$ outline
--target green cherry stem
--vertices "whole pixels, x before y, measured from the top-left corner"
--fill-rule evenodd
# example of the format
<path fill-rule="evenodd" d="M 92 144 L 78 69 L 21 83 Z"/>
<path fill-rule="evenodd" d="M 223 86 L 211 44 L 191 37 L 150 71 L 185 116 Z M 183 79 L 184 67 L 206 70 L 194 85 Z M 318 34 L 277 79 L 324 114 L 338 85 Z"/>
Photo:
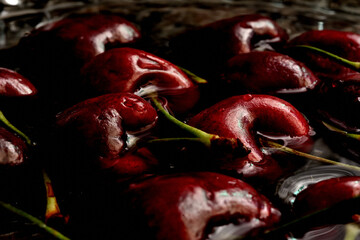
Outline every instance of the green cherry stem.
<path fill-rule="evenodd" d="M 58 205 L 56 197 L 54 193 L 51 180 L 45 170 L 42 171 L 43 175 L 44 183 L 46 191 L 47 205 L 46 204 L 45 222 L 46 222 L 53 217 L 59 217 L 63 218 L 63 217 L 60 211 L 59 205 Z"/>
<path fill-rule="evenodd" d="M 316 156 L 309 154 L 290 148 L 287 147 L 275 142 L 261 138 L 260 141 L 262 144 L 262 145 L 277 149 L 286 153 L 287 153 L 303 157 L 313 160 L 318 161 L 324 163 L 341 166 L 341 167 L 348 168 L 353 170 L 360 171 L 360 167 L 352 165 L 346 164 L 332 160 Z"/>
<path fill-rule="evenodd" d="M 50 234 L 57 239 L 64 240 L 69 240 L 71 239 L 65 236 L 61 233 L 54 229 L 46 225 L 44 222 L 28 213 L 11 205 L 11 204 L 1 201 L 0 202 L 0 206 L 22 217 L 23 217 L 33 223 L 40 228 L 41 228 Z"/>
<path fill-rule="evenodd" d="M 180 69 L 194 81 L 198 84 L 206 84 L 207 82 L 208 81 L 198 76 L 192 72 L 186 69 L 179 66 L 176 66 Z"/>
<path fill-rule="evenodd" d="M 339 133 L 348 137 L 353 138 L 357 140 L 360 140 L 360 134 L 350 133 L 346 131 L 340 129 L 327 123 L 323 121 L 322 120 L 322 124 L 328 129 L 335 132 Z"/>
<path fill-rule="evenodd" d="M 227 149 L 240 156 L 246 156 L 249 152 L 237 138 L 231 138 L 221 137 L 215 134 L 210 134 L 184 123 L 177 119 L 164 109 L 162 105 L 155 96 L 150 99 L 158 110 L 166 119 L 174 124 L 184 131 L 192 135 L 193 137 L 168 138 L 166 138 L 149 140 L 147 143 L 172 142 L 197 142 L 202 143 L 206 147 L 210 149 L 217 149 L 219 146 L 223 149 Z"/>
<path fill-rule="evenodd" d="M 28 145 L 33 145 L 33 144 L 29 137 L 13 125 L 9 122 L 1 110 L 0 111 L 0 121 L 2 122 L 9 128 L 25 140 Z"/>
<path fill-rule="evenodd" d="M 174 123 L 175 124 L 180 128 L 186 132 L 187 132 L 193 135 L 197 139 L 196 141 L 202 142 L 205 146 L 210 147 L 212 139 L 220 138 L 218 135 L 210 134 L 186 124 L 177 119 L 166 111 L 156 97 L 151 98 L 151 99 L 153 103 L 156 107 L 169 121 Z M 171 139 L 167 139 L 168 142 Z M 160 140 L 161 139 L 157 140 L 160 141 Z"/>
<path fill-rule="evenodd" d="M 313 46 L 305 45 L 297 45 L 294 47 L 300 48 L 304 48 L 320 53 L 325 55 L 331 58 L 340 62 L 345 66 L 353 68 L 359 71 L 360 69 L 360 62 L 355 62 L 341 57 L 337 55 L 324 50 Z"/>

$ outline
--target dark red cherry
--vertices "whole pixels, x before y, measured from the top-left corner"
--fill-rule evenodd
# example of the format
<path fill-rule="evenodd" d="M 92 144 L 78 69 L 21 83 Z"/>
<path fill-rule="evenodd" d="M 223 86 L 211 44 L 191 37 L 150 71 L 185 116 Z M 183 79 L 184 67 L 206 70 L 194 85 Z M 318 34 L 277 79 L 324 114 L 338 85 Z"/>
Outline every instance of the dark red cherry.
<path fill-rule="evenodd" d="M 56 120 L 58 144 L 56 152 L 62 156 L 67 158 L 68 167 L 76 169 L 91 169 L 97 171 L 109 171 L 124 176 L 141 173 L 149 169 L 155 160 L 149 152 L 145 149 L 139 149 L 136 145 L 137 141 L 148 134 L 151 129 L 155 126 L 157 119 L 157 114 L 155 109 L 147 102 L 141 98 L 131 93 L 118 93 L 114 94 L 109 94 L 86 100 L 58 114 Z"/>
<path fill-rule="evenodd" d="M 360 61 L 360 56 L 359 52 L 360 46 L 360 35 L 352 32 L 347 32 L 335 30 L 314 30 L 306 32 L 291 40 L 287 46 L 290 47 L 290 54 L 295 58 L 303 62 L 319 77 L 324 79 L 328 79 L 332 81 L 354 78 L 359 78 L 359 73 L 351 69 L 346 67 L 335 61 L 319 53 L 301 48 L 297 49 L 292 47 L 298 45 L 308 45 L 319 48 L 332 53 L 349 60 L 354 61 Z"/>
<path fill-rule="evenodd" d="M 276 52 L 265 51 L 261 52 L 253 52 L 240 54 L 232 58 L 228 61 L 224 70 L 224 75 L 223 77 L 228 91 L 240 93 L 248 92 L 251 93 L 276 94 L 288 94 L 305 92 L 314 89 L 319 82 L 318 78 L 302 63 L 295 60 L 286 55 L 284 55 Z"/>
<path fill-rule="evenodd" d="M 179 68 L 169 62 L 154 55 L 143 51 L 131 48 L 117 48 L 105 52 L 97 56 L 82 69 L 83 81 L 85 94 L 94 95 L 99 95 L 107 93 L 126 92 L 134 93 L 139 96 L 146 97 L 155 94 L 166 97 L 172 110 L 178 113 L 184 112 L 190 109 L 197 101 L 199 97 L 198 88 Z"/>
<path fill-rule="evenodd" d="M 49 23 L 35 29 L 21 39 L 16 49 L 22 73 L 31 79 L 39 90 L 41 90 L 41 95 L 48 101 L 61 104 L 66 103 L 66 107 L 79 101 L 78 94 L 80 87 L 80 68 L 94 57 L 110 48 L 115 47 L 122 46 L 136 42 L 140 38 L 140 34 L 137 28 L 131 23 L 116 15 L 110 14 L 75 14 L 54 22 Z"/>
<path fill-rule="evenodd" d="M 258 231 L 268 228 L 280 220 L 280 212 L 263 196 L 246 183 L 238 179 L 216 173 L 206 172 L 193 172 L 151 177 L 142 181 L 131 184 L 123 196 L 128 200 L 120 217 L 124 219 L 125 225 L 119 225 L 119 229 L 124 228 L 122 232 L 125 239 L 143 238 L 163 240 L 195 240 L 206 239 L 208 234 L 212 233 L 215 227 L 223 226 L 231 223 L 243 229 L 238 235 L 254 234 Z"/>
<path fill-rule="evenodd" d="M 333 206 L 345 200 L 356 198 L 360 196 L 360 177 L 356 176 L 348 176 L 346 177 L 331 178 L 308 186 L 308 187 L 299 193 L 295 200 L 294 205 L 294 210 L 297 214 L 302 216 L 322 210 Z M 353 208 L 353 214 L 359 214 L 358 210 Z"/>
<path fill-rule="evenodd" d="M 262 146 L 259 142 L 259 134 L 276 139 L 282 139 L 287 146 L 304 151 L 310 151 L 311 145 L 310 134 L 311 130 L 307 121 L 302 114 L 289 103 L 276 97 L 265 95 L 254 95 L 248 94 L 228 98 L 199 113 L 189 120 L 188 124 L 209 133 L 216 134 L 222 137 L 233 138 L 237 138 L 250 152 L 248 156 L 243 158 L 232 158 L 218 162 L 218 168 L 228 171 L 234 172 L 246 178 L 264 178 L 273 180 L 284 174 L 284 170 L 271 154 L 263 151 Z"/>
<path fill-rule="evenodd" d="M 36 88 L 33 85 L 30 81 L 23 76 L 16 72 L 12 70 L 4 68 L 0 68 L 0 96 L 5 97 L 12 97 L 31 96 L 35 95 L 37 92 Z"/>
<path fill-rule="evenodd" d="M 175 54 L 174 62 L 178 62 L 183 66 L 201 75 L 215 77 L 211 75 L 222 67 L 228 59 L 239 54 L 250 52 L 255 48 L 269 44 L 272 45 L 282 45 L 287 41 L 288 37 L 287 33 L 274 21 L 267 17 L 255 14 L 243 15 L 217 21 L 185 33 L 174 39 L 172 43 Z"/>

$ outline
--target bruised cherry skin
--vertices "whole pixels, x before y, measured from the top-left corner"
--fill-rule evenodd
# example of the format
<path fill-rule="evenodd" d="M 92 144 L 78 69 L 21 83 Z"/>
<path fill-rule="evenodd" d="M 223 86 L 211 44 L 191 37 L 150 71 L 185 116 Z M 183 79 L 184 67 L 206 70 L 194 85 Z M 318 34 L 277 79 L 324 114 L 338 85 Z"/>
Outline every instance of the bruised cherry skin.
<path fill-rule="evenodd" d="M 0 96 L 5 97 L 13 97 L 32 96 L 36 95 L 37 91 L 37 90 L 31 82 L 27 79 L 18 73 L 12 70 L 4 68 L 0 68 Z"/>
<path fill-rule="evenodd" d="M 235 222 L 245 227 L 243 234 L 249 233 L 250 230 L 266 229 L 279 221 L 280 213 L 267 199 L 246 183 L 238 179 L 216 173 L 208 172 L 194 172 L 151 177 L 141 182 L 136 182 L 130 185 L 125 195 L 131 205 L 127 207 L 128 213 L 126 223 L 138 229 L 139 224 L 143 224 L 145 228 L 141 231 L 132 231 L 126 228 L 130 238 L 129 239 L 140 239 L 140 236 L 146 236 L 147 239 L 168 240 L 196 240 L 207 239 L 207 234 L 211 233 L 213 226 L 220 226 Z M 136 224 L 129 223 L 131 218 Z M 128 239 L 126 235 L 123 239 Z"/>
<path fill-rule="evenodd" d="M 282 45 L 287 41 L 288 37 L 287 33 L 270 18 L 256 14 L 243 15 L 217 21 L 194 30 L 185 33 L 174 39 L 172 43 L 176 58 L 182 65 L 200 74 L 212 73 L 220 68 L 230 58 L 239 54 L 244 53 L 251 52 L 254 48 L 268 44 L 275 45 Z"/>
<path fill-rule="evenodd" d="M 177 67 L 169 62 L 154 55 L 143 51 L 131 48 L 115 48 L 107 51 L 95 57 L 82 69 L 83 81 L 84 87 L 86 94 L 97 95 L 120 92 L 130 92 L 142 97 L 145 97 L 155 93 L 165 97 L 169 102 L 170 107 L 174 112 L 181 113 L 186 111 L 193 107 L 199 98 L 199 94 L 197 86 Z"/>
<path fill-rule="evenodd" d="M 302 215 L 306 215 L 332 206 L 337 203 L 360 196 L 360 177 L 356 176 L 345 176 L 347 177 L 342 177 L 327 179 L 311 185 L 301 192 L 299 194 L 296 198 L 294 204 L 294 210 L 297 214 Z M 354 209 L 354 214 L 360 213 Z"/>
<path fill-rule="evenodd" d="M 348 32 L 333 30 L 315 30 L 306 32 L 291 40 L 286 47 L 290 47 L 298 45 L 308 45 L 320 48 L 344 58 L 353 61 L 360 61 L 360 35 L 352 32 Z M 355 71 L 340 64 L 318 53 L 302 49 L 288 49 L 293 57 L 303 62 L 320 78 L 328 79 L 332 81 L 353 78 L 360 79 L 360 74 Z"/>
<path fill-rule="evenodd" d="M 147 149 L 140 149 L 130 150 L 135 147 L 137 139 L 146 134 L 155 124 L 157 120 L 157 114 L 155 109 L 147 102 L 141 98 L 131 93 L 118 93 L 104 95 L 81 102 L 57 115 L 56 122 L 60 139 L 60 143 L 65 144 L 65 150 L 60 145 L 59 149 L 61 152 L 66 151 L 65 155 L 73 161 L 80 161 L 79 165 L 84 164 L 92 165 L 98 170 L 110 169 L 112 172 L 126 176 L 141 173 L 149 168 L 154 159 Z"/>
<path fill-rule="evenodd" d="M 224 72 L 224 77 L 223 77 L 228 89 L 238 93 L 250 92 L 251 93 L 277 94 L 298 93 L 313 90 L 318 85 L 319 80 L 304 64 L 293 59 L 286 55 L 284 55 L 276 52 L 265 51 L 261 52 L 253 52 L 240 54 L 230 59 L 227 63 Z"/>
<path fill-rule="evenodd" d="M 16 136 L 12 133 L 8 131 L 4 128 L 0 127 L 0 166 L 17 166 L 22 164 L 26 161 L 27 157 L 26 153 L 27 149 L 26 143 L 20 138 Z"/>
<path fill-rule="evenodd" d="M 309 151 L 310 144 L 311 140 L 309 135 L 311 130 L 307 121 L 302 114 L 289 103 L 276 97 L 267 95 L 254 95 L 248 94 L 228 98 L 199 113 L 189 120 L 188 124 L 209 133 L 216 134 L 222 137 L 237 138 L 250 152 L 246 158 L 237 158 L 219 162 L 219 168 L 226 170 L 234 171 L 246 178 L 257 177 L 274 180 L 284 174 L 277 162 L 271 156 L 263 153 L 257 138 L 259 132 L 276 138 L 284 139 L 289 146 L 304 151 Z"/>

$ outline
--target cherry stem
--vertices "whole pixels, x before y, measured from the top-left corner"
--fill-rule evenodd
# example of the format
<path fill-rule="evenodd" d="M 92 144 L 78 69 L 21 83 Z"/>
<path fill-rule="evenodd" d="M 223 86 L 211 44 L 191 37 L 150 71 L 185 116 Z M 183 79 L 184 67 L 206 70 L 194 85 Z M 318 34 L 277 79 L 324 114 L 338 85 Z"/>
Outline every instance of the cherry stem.
<path fill-rule="evenodd" d="M 15 207 L 8 203 L 1 201 L 0 202 L 0 206 L 22 217 L 23 217 L 33 223 L 40 228 L 44 230 L 53 236 L 57 239 L 64 240 L 71 240 L 58 231 L 46 225 L 44 222 L 30 214 L 22 210 Z"/>
<path fill-rule="evenodd" d="M 207 82 L 208 81 L 202 78 L 190 71 L 182 67 L 178 66 L 176 66 L 180 69 L 194 81 L 198 84 L 206 84 Z"/>
<path fill-rule="evenodd" d="M 47 222 L 50 218 L 55 217 L 63 217 L 60 211 L 60 209 L 58 205 L 57 200 L 54 193 L 51 180 L 45 170 L 43 170 L 43 177 L 46 190 L 47 203 L 46 208 L 45 218 L 45 222 Z"/>
<path fill-rule="evenodd" d="M 323 121 L 322 120 L 322 124 L 328 129 L 335 132 L 339 133 L 348 137 L 353 138 L 357 140 L 360 140 L 360 134 L 350 133 L 346 131 L 340 129 L 327 123 Z"/>
<path fill-rule="evenodd" d="M 332 160 L 316 156 L 299 151 L 282 145 L 278 143 L 268 140 L 261 138 L 260 141 L 263 145 L 277 149 L 286 153 L 288 153 L 299 156 L 324 163 L 341 166 L 341 167 L 348 168 L 353 170 L 360 171 L 360 167 L 352 165 L 346 164 Z"/>
<path fill-rule="evenodd" d="M 218 135 L 210 134 L 184 123 L 177 119 L 166 111 L 158 100 L 158 99 L 154 97 L 150 99 L 152 100 L 152 101 L 156 107 L 169 121 L 174 123 L 175 124 L 183 130 L 191 134 L 196 137 L 197 137 L 197 141 L 202 142 L 205 146 L 210 147 L 211 145 L 211 140 L 213 139 L 220 138 Z"/>
<path fill-rule="evenodd" d="M 248 150 L 242 143 L 239 139 L 235 138 L 220 137 L 219 135 L 214 134 L 210 134 L 182 122 L 177 119 L 164 109 L 163 107 L 156 97 L 150 98 L 156 107 L 169 121 L 173 123 L 186 132 L 193 134 L 194 138 L 189 137 L 177 138 L 172 138 L 154 139 L 149 141 L 148 143 L 165 142 L 195 142 L 202 143 L 206 147 L 211 150 L 219 151 L 221 152 L 226 151 L 230 151 L 235 155 L 243 157 L 249 154 Z"/>
<path fill-rule="evenodd" d="M 0 109 L 0 121 L 4 123 L 6 126 L 12 130 L 21 137 L 25 140 L 28 145 L 32 146 L 33 144 L 29 137 L 13 125 L 10 123 L 4 115 L 2 111 Z"/>
<path fill-rule="evenodd" d="M 351 67 L 357 70 L 360 70 L 360 62 L 355 62 L 341 57 L 337 55 L 324 50 L 313 46 L 305 45 L 297 45 L 294 47 L 309 49 L 316 52 L 321 53 L 325 55 L 342 63 L 344 66 Z"/>

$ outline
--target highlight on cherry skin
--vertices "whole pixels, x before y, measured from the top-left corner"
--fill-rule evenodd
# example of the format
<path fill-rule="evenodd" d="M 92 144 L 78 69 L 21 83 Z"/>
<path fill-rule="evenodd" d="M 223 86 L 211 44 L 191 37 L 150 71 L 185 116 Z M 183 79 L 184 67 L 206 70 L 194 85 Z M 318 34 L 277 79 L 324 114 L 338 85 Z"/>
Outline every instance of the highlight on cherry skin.
<path fill-rule="evenodd" d="M 294 212 L 299 216 L 302 216 L 331 207 L 338 203 L 340 203 L 345 200 L 355 199 L 360 197 L 360 176 L 345 176 L 343 177 L 332 178 L 315 183 L 308 186 L 298 194 L 293 205 Z M 359 214 L 358 209 L 353 209 L 352 214 L 357 215 Z M 347 216 L 349 221 L 351 221 L 351 216 Z M 359 221 L 358 217 L 352 220 Z"/>
<path fill-rule="evenodd" d="M 115 14 L 102 14 L 90 13 L 88 14 L 74 14 L 34 29 L 27 35 L 20 39 L 19 44 L 15 46 L 14 50 L 18 60 L 16 63 L 20 69 L 22 74 L 30 79 L 38 88 L 46 108 L 51 108 L 54 114 L 85 99 L 79 95 L 82 89 L 80 79 L 80 69 L 95 56 L 102 53 L 110 48 L 124 46 L 137 42 L 141 37 L 140 32 L 134 24 Z M 46 106 L 52 103 L 50 107 Z"/>
<path fill-rule="evenodd" d="M 276 179 L 285 173 L 285 169 L 281 168 L 273 157 L 264 153 L 258 140 L 258 133 L 276 140 L 282 139 L 287 146 L 307 152 L 311 150 L 312 146 L 312 142 L 311 138 L 312 130 L 308 123 L 307 119 L 294 107 L 289 103 L 277 97 L 266 95 L 247 94 L 228 98 L 197 114 L 188 121 L 188 124 L 209 133 L 216 134 L 223 137 L 239 139 L 243 146 L 251 152 L 244 158 L 233 159 L 219 164 L 220 168 L 235 171 L 246 178 L 263 176 L 265 178 Z"/>
<path fill-rule="evenodd" d="M 33 96 L 37 94 L 37 90 L 33 84 L 26 78 L 20 74 L 12 70 L 5 68 L 0 68 L 0 96 L 9 97 Z"/>
<path fill-rule="evenodd" d="M 199 91 L 197 86 L 192 80 L 188 78 L 186 74 L 175 65 L 165 60 L 150 53 L 140 50 L 132 48 L 115 48 L 107 51 L 94 57 L 82 70 L 82 83 L 85 94 L 97 96 L 103 94 L 121 92 L 130 92 L 142 97 L 152 96 L 155 94 L 164 97 L 168 100 L 170 108 L 176 113 L 185 113 L 195 105 L 199 98 Z"/>
<path fill-rule="evenodd" d="M 318 78 L 302 63 L 280 53 L 269 51 L 256 51 L 252 52 L 239 54 L 228 60 L 222 77 L 227 92 L 234 93 L 258 93 L 275 95 L 300 93 L 313 90 L 320 82 Z"/>
<path fill-rule="evenodd" d="M 267 199 L 248 184 L 238 179 L 217 173 L 209 172 L 193 172 L 189 173 L 179 173 L 154 176 L 132 184 L 125 191 L 123 198 L 127 199 L 127 204 L 122 207 L 126 213 L 120 217 L 130 231 L 125 232 L 126 237 L 144 238 L 163 240 L 193 240 L 208 239 L 208 234 L 215 234 L 214 230 L 218 227 L 232 223 L 236 226 L 242 226 L 242 232 L 238 233 L 237 237 L 244 235 L 253 236 L 277 223 L 280 219 L 281 214 Z M 138 226 L 144 226 L 143 231 L 136 231 Z"/>
<path fill-rule="evenodd" d="M 180 65 L 192 70 L 196 73 L 207 78 L 211 77 L 213 73 L 217 73 L 228 59 L 239 54 L 253 51 L 255 48 L 263 46 L 281 46 L 286 43 L 288 36 L 285 30 L 280 27 L 277 23 L 268 17 L 257 14 L 248 14 L 220 20 L 187 32 L 181 34 L 170 42 L 170 46 L 175 52 L 174 61 Z"/>
<path fill-rule="evenodd" d="M 75 105 L 58 114 L 56 119 L 57 135 L 56 137 L 59 141 L 56 147 L 56 152 L 68 158 L 67 164 L 74 165 L 73 168 L 92 167 L 95 171 L 102 171 L 107 169 L 123 176 L 138 174 L 148 170 L 156 159 L 152 157 L 149 151 L 145 149 L 137 149 L 137 142 L 150 133 L 157 121 L 157 114 L 155 109 L 146 101 L 140 97 L 130 93 L 114 93 L 104 95 L 86 100 Z"/>
<path fill-rule="evenodd" d="M 360 35 L 356 33 L 334 30 L 314 30 L 305 32 L 291 40 L 285 47 L 284 50 L 293 57 L 303 62 L 320 78 L 329 81 L 337 81 L 343 79 L 359 79 L 359 73 L 348 66 L 345 66 L 338 61 L 334 61 L 334 58 L 330 58 L 326 55 L 322 54 L 318 51 L 311 50 L 310 48 L 296 48 L 296 46 L 308 46 L 318 48 L 336 55 L 350 61 L 360 61 L 360 56 L 357 50 L 360 46 Z"/>

